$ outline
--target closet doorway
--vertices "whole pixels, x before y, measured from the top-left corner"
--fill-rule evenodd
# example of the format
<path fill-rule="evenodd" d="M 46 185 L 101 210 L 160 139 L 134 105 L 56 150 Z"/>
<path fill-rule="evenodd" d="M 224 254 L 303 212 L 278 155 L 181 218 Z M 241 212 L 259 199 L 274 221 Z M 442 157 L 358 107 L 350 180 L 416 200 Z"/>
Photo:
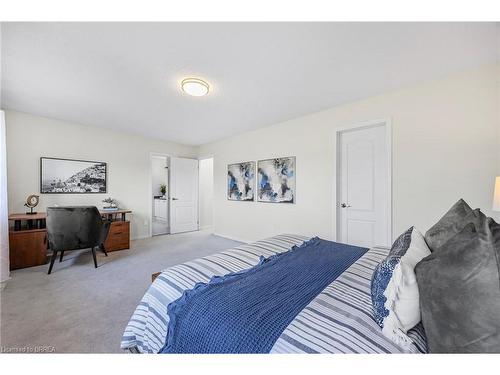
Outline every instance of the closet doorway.
<path fill-rule="evenodd" d="M 169 220 L 170 202 L 169 196 L 170 192 L 170 176 L 169 172 L 170 158 L 168 155 L 156 154 L 151 154 L 151 192 L 151 223 L 150 228 L 152 236 L 162 235 L 170 233 L 170 224 Z"/>

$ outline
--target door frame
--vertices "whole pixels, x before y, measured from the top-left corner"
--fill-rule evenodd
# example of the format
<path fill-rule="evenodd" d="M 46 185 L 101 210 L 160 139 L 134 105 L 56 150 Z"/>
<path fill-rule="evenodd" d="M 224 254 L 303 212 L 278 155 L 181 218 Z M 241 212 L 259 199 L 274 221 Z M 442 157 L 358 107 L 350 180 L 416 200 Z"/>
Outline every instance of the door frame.
<path fill-rule="evenodd" d="M 153 221 L 153 206 L 154 202 L 152 192 L 152 160 L 154 156 L 166 157 L 169 159 L 174 156 L 169 154 L 154 152 L 149 152 L 149 180 L 148 184 L 149 188 L 149 227 L 149 237 L 153 237 L 152 229 Z M 167 214 L 169 214 L 170 208 L 170 199 L 167 199 L 168 203 Z M 167 197 L 169 197 L 170 191 L 170 186 L 167 187 Z M 170 169 L 168 169 L 169 183 L 170 184 Z M 169 224 L 170 227 L 170 221 Z"/>
<path fill-rule="evenodd" d="M 341 225 L 340 214 L 340 207 L 341 201 L 340 192 L 341 192 L 339 175 L 341 171 L 340 160 L 341 147 L 340 146 L 341 134 L 346 132 L 371 128 L 381 126 L 385 126 L 386 149 L 388 176 L 387 186 L 388 185 L 386 201 L 389 224 L 387 236 L 390 242 L 388 245 L 389 247 L 393 240 L 393 198 L 392 189 L 393 173 L 392 150 L 393 146 L 392 133 L 392 123 L 389 117 L 384 119 L 372 120 L 353 124 L 336 128 L 334 135 L 334 179 L 333 212 L 335 212 L 335 221 L 333 230 L 335 234 L 334 238 L 338 241 L 341 235 L 340 230 Z"/>
<path fill-rule="evenodd" d="M 210 228 L 206 228 L 202 229 L 200 222 L 201 203 L 200 196 L 200 190 L 198 187 L 198 230 L 205 230 L 205 229 L 213 233 L 215 230 L 215 174 L 215 154 L 211 153 L 209 154 L 204 154 L 200 156 L 198 156 L 198 163 L 202 160 L 208 159 L 212 159 L 213 161 L 213 177 L 212 186 L 214 194 L 212 205 L 212 224 Z M 199 178 L 200 169 L 198 169 L 198 176 Z"/>

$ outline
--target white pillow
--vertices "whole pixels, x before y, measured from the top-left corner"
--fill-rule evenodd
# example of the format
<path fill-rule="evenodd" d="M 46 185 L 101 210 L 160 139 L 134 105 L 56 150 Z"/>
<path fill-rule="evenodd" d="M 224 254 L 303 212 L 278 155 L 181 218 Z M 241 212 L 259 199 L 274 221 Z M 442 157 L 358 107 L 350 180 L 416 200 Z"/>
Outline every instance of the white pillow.
<path fill-rule="evenodd" d="M 414 270 L 417 263 L 431 253 L 421 233 L 413 227 L 406 232 L 402 234 L 395 242 L 388 257 L 376 268 L 372 282 L 372 300 L 374 304 L 374 310 L 375 318 L 381 327 L 384 335 L 404 347 L 408 347 L 411 341 L 405 333 L 421 321 L 418 287 Z"/>

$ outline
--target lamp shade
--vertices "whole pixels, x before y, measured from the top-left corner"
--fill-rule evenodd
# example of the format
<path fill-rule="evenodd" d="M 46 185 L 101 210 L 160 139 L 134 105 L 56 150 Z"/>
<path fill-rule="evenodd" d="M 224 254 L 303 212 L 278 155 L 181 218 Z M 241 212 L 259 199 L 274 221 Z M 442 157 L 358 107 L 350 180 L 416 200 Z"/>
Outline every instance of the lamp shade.
<path fill-rule="evenodd" d="M 493 201 L 493 210 L 496 211 L 500 211 L 500 176 L 497 176 L 495 180 L 494 194 Z"/>

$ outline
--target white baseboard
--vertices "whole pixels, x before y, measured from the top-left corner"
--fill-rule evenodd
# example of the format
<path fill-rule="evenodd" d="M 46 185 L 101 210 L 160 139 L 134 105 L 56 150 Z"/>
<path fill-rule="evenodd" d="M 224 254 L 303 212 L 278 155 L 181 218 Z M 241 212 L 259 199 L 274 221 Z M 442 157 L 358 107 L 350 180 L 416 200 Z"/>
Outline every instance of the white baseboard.
<path fill-rule="evenodd" d="M 209 226 L 211 227 L 201 227 L 199 230 L 209 231 L 209 229 L 212 233 L 214 235 L 228 239 L 235 241 L 246 243 L 249 243 L 256 242 L 251 240 L 224 234 L 213 232 L 214 229 L 213 226 Z M 144 235 L 143 236 L 139 236 L 132 238 L 131 237 L 131 241 L 135 240 L 139 240 L 144 239 L 151 238 L 154 236 Z M 185 232 L 188 233 L 190 232 Z"/>
<path fill-rule="evenodd" d="M 135 240 L 139 240 L 153 237 L 151 236 L 147 234 L 148 235 L 144 235 L 135 237 L 132 238 L 131 236 L 131 241 Z"/>
<path fill-rule="evenodd" d="M 228 235 L 214 232 L 213 234 L 217 236 L 232 240 L 240 242 L 247 243 L 256 242 L 250 240 L 241 238 Z"/>
<path fill-rule="evenodd" d="M 202 231 L 211 231 L 213 232 L 214 231 L 214 227 L 213 225 L 209 225 L 207 226 L 200 226 L 199 230 Z"/>
<path fill-rule="evenodd" d="M 7 284 L 9 280 L 10 282 L 11 278 L 10 275 L 8 278 L 0 282 L 0 290 L 3 290 Z"/>

